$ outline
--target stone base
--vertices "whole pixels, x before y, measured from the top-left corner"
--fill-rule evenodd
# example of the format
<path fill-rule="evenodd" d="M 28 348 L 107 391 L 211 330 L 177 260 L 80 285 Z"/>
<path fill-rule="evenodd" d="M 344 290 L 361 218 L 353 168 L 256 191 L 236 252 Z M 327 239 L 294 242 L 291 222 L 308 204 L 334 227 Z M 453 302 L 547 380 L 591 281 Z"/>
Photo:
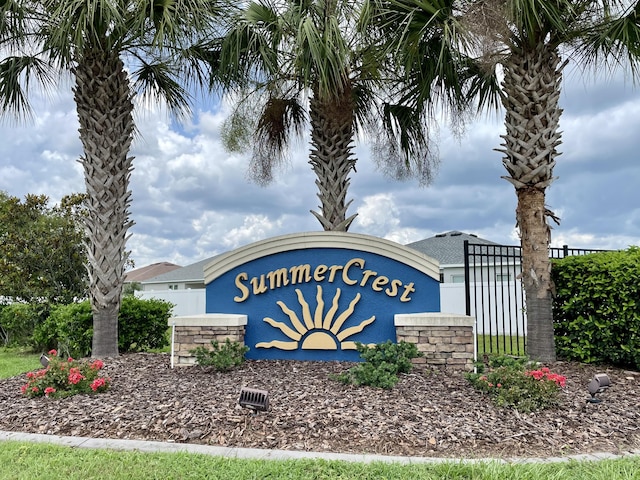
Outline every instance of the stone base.
<path fill-rule="evenodd" d="M 433 313 L 395 314 L 394 319 L 396 330 L 397 342 L 404 341 L 416 344 L 419 351 L 423 353 L 425 357 L 414 359 L 416 364 L 425 364 L 451 370 L 473 371 L 475 357 L 474 318 L 464 315 L 435 312 Z"/>
<path fill-rule="evenodd" d="M 197 348 L 210 346 L 213 340 L 223 344 L 227 338 L 232 342 L 237 342 L 243 345 L 247 321 L 247 315 L 229 314 L 202 314 L 204 315 L 184 316 L 170 318 L 168 323 L 172 328 L 171 366 L 186 366 L 195 364 L 195 358 L 189 351 Z"/>

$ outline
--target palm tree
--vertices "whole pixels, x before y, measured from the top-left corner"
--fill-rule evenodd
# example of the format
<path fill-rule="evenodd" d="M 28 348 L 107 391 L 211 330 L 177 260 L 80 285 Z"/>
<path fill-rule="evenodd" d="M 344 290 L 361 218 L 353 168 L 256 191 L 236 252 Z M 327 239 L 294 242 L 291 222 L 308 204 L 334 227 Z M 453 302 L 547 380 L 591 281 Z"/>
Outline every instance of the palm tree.
<path fill-rule="evenodd" d="M 129 152 L 135 129 L 133 117 L 135 95 L 140 91 L 144 98 L 163 98 L 170 110 L 178 114 L 187 112 L 190 99 L 188 89 L 189 81 L 201 82 L 204 77 L 198 69 L 202 64 L 189 57 L 191 45 L 214 32 L 222 13 L 222 3 L 203 0 L 162 1 L 154 0 L 48 0 L 28 1 L 10 0 L 0 5 L 0 49 L 7 53 L 0 63 L 0 96 L 4 112 L 19 114 L 28 112 L 28 89 L 30 80 L 38 79 L 48 88 L 57 79 L 70 73 L 75 81 L 73 90 L 80 127 L 79 132 L 84 151 L 79 160 L 84 169 L 87 196 L 85 225 L 87 240 L 89 290 L 94 322 L 92 355 L 96 357 L 118 356 L 117 323 L 127 255 L 125 248 L 129 227 L 133 224 L 129 211 L 131 200 L 129 181 L 133 165 Z"/>
<path fill-rule="evenodd" d="M 386 17 L 402 27 L 395 40 L 398 49 L 409 61 L 404 63 L 416 82 L 414 98 L 424 102 L 424 95 L 420 95 L 420 64 L 415 62 L 414 57 L 420 43 L 428 45 L 432 40 L 428 26 L 438 17 L 452 37 L 456 37 L 464 52 L 477 57 L 475 63 L 470 63 L 463 90 L 469 101 L 476 100 L 480 110 L 489 106 L 496 108 L 498 98 L 504 109 L 506 133 L 502 137 L 503 164 L 509 175 L 502 177 L 514 185 L 518 199 L 516 217 L 521 239 L 523 278 L 527 309 L 527 347 L 529 355 L 538 360 L 551 361 L 555 360 L 552 308 L 553 285 L 551 280 L 549 255 L 550 233 L 549 219 L 560 221 L 545 204 L 545 192 L 554 180 L 553 171 L 561 142 L 559 100 L 562 82 L 562 72 L 568 61 L 562 59 L 562 47 L 569 49 L 580 59 L 579 52 L 586 53 L 592 64 L 599 55 L 619 54 L 629 48 L 638 50 L 638 24 L 636 14 L 637 7 L 631 9 L 623 20 L 615 16 L 623 2 L 602 0 L 525 1 L 521 0 L 436 0 L 376 0 Z M 498 66 L 502 71 L 501 92 L 498 88 Z M 479 66 L 485 73 L 476 70 Z"/>
<path fill-rule="evenodd" d="M 373 145 L 374 156 L 387 170 L 399 176 L 414 175 L 424 184 L 430 183 L 435 160 L 429 139 L 429 120 L 426 111 L 401 101 L 401 76 L 394 72 L 393 57 L 382 48 L 378 29 L 369 21 L 371 10 L 366 1 L 330 0 L 258 0 L 251 3 L 235 18 L 220 45 L 218 80 L 236 96 L 235 110 L 226 123 L 225 136 L 229 149 L 252 145 L 252 175 L 260 184 L 272 181 L 274 168 L 283 161 L 292 137 L 302 133 L 309 120 L 311 149 L 309 161 L 316 176 L 321 211 L 312 211 L 325 230 L 347 231 L 356 215 L 346 215 L 351 201 L 347 199 L 350 172 L 355 170 L 354 141 L 358 134 L 367 134 Z M 410 160 L 414 169 L 405 168 Z"/>
<path fill-rule="evenodd" d="M 481 42 L 487 63 L 501 66 L 503 74 L 501 99 L 505 112 L 505 132 L 500 151 L 503 155 L 502 162 L 509 175 L 503 177 L 515 187 L 517 198 L 516 220 L 520 235 L 522 251 L 522 276 L 525 292 L 528 324 L 527 333 L 527 352 L 533 358 L 547 362 L 556 360 L 555 352 L 552 308 L 553 284 L 550 274 L 549 248 L 551 237 L 549 218 L 559 224 L 558 219 L 545 204 L 546 190 L 555 179 L 553 173 L 561 142 L 559 123 L 562 112 L 559 104 L 562 82 L 562 73 L 570 57 L 563 58 L 563 48 L 580 60 L 579 52 L 588 50 L 593 31 L 600 31 L 616 19 L 622 2 L 602 0 L 569 0 L 542 2 L 529 2 L 514 0 L 481 0 L 472 3 L 466 13 L 468 24 Z"/>

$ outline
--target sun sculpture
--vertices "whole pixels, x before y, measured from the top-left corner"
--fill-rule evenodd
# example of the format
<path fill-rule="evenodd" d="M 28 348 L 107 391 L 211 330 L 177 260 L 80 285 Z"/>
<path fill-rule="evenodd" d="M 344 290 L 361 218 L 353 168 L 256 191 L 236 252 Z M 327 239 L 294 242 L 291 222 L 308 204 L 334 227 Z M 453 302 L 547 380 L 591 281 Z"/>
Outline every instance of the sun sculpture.
<path fill-rule="evenodd" d="M 256 344 L 256 348 L 275 348 L 283 350 L 295 350 L 299 348 L 305 350 L 356 350 L 356 342 L 344 340 L 363 331 L 365 327 L 369 325 L 375 321 L 375 315 L 352 327 L 341 329 L 354 312 L 355 308 L 361 297 L 359 292 L 351 301 L 348 308 L 341 313 L 335 318 L 339 308 L 340 288 L 336 290 L 331 306 L 325 315 L 322 286 L 317 285 L 316 306 L 313 316 L 308 303 L 299 289 L 295 290 L 301 309 L 302 321 L 295 312 L 281 301 L 276 303 L 288 317 L 291 325 L 266 317 L 262 320 L 277 329 L 291 340 L 287 341 L 274 340 L 269 342 L 260 342 Z"/>

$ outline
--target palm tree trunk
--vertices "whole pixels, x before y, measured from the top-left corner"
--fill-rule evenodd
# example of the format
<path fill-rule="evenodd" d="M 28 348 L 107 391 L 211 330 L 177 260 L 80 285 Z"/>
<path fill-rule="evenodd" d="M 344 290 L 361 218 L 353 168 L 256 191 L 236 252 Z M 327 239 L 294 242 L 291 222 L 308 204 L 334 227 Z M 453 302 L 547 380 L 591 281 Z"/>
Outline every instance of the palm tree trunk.
<path fill-rule="evenodd" d="M 93 315 L 93 333 L 92 356 L 104 358 L 118 356 L 118 318 L 127 254 L 125 250 L 128 229 L 133 223 L 129 218 L 130 195 L 129 184 L 133 158 L 128 156 L 134 129 L 132 95 L 128 78 L 122 62 L 116 53 L 98 50 L 83 53 L 74 72 L 76 81 L 74 94 L 80 125 L 79 130 L 84 152 L 80 162 L 84 168 L 87 194 L 86 245 L 88 256 L 89 293 Z"/>
<path fill-rule="evenodd" d="M 518 203 L 516 214 L 521 239 L 522 255 L 522 278 L 525 290 L 527 321 L 527 353 L 533 359 L 545 362 L 555 361 L 555 349 L 552 307 L 552 291 L 551 266 L 548 247 L 550 235 L 545 213 L 545 192 L 535 188 L 524 188 L 517 190 Z"/>
<path fill-rule="evenodd" d="M 319 98 L 316 91 L 310 102 L 311 136 L 312 148 L 309 161 L 317 177 L 316 184 L 319 190 L 318 196 L 321 202 L 321 213 L 310 211 L 320 222 L 325 231 L 347 231 L 357 214 L 346 217 L 346 213 L 351 201 L 346 201 L 347 191 L 350 183 L 349 174 L 355 167 L 356 159 L 352 157 L 353 141 L 353 104 L 349 90 L 338 96 L 325 100 Z"/>
<path fill-rule="evenodd" d="M 545 190 L 554 181 L 553 170 L 558 153 L 556 147 L 561 144 L 559 126 L 559 121 L 562 111 L 558 106 L 563 69 L 557 49 L 539 42 L 536 47 L 513 52 L 509 62 L 504 63 L 505 77 L 503 83 L 506 133 L 503 137 L 503 164 L 511 176 L 504 178 L 514 185 L 518 199 L 516 215 L 522 246 L 522 274 L 526 297 L 527 319 L 527 352 L 534 359 L 545 362 L 554 361 L 556 357 L 553 328 L 552 303 L 553 284 L 550 274 L 551 265 L 549 260 L 550 228 L 547 223 L 548 215 L 557 220 L 545 207 Z"/>

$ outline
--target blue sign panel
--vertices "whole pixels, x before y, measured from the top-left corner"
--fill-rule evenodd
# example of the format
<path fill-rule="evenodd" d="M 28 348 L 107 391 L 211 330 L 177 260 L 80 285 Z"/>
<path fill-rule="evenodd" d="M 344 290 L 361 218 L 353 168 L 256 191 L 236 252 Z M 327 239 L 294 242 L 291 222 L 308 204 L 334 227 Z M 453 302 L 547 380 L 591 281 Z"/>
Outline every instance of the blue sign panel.
<path fill-rule="evenodd" d="M 250 247 L 245 247 L 244 252 L 233 261 L 205 269 L 206 279 L 211 279 L 206 286 L 206 313 L 235 313 L 248 315 L 245 343 L 250 349 L 246 356 L 252 359 L 340 360 L 359 360 L 356 343 L 375 344 L 389 340 L 396 341 L 394 313 L 436 312 L 440 310 L 439 283 L 431 272 L 425 273 L 418 262 L 411 266 L 377 248 L 358 249 L 351 242 L 346 249 L 333 241 L 331 246 L 314 246 L 294 245 L 294 249 L 268 249 L 252 254 Z"/>

